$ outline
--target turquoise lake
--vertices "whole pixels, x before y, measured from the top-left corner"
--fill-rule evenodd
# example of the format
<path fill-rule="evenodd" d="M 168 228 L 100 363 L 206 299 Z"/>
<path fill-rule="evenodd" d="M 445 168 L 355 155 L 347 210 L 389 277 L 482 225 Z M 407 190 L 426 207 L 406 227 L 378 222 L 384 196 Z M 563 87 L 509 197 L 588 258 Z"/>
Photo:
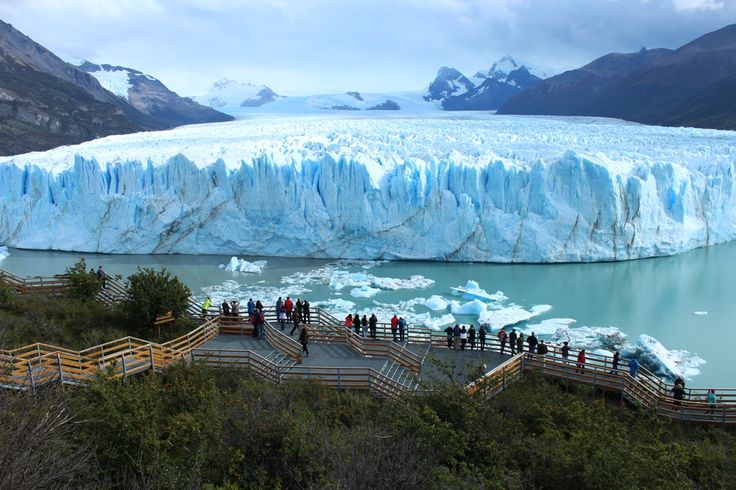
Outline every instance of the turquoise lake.
<path fill-rule="evenodd" d="M 736 339 L 732 326 L 736 311 L 732 283 L 736 273 L 736 241 L 673 256 L 624 262 L 546 265 L 425 262 L 348 262 L 294 258 L 243 257 L 250 261 L 267 260 L 262 273 L 252 274 L 225 271 L 217 266 L 229 262 L 230 256 L 200 255 L 109 255 L 9 249 L 11 254 L 0 262 L 0 268 L 25 276 L 59 274 L 83 256 L 91 267 L 102 265 L 109 274 L 126 277 L 140 267 L 164 267 L 181 278 L 199 299 L 208 293 L 216 302 L 237 298 L 244 304 L 250 296 L 270 305 L 277 296 L 307 297 L 313 305 L 322 303 L 340 319 L 350 312 L 377 312 L 380 321 L 387 321 L 391 311 L 411 318 L 429 317 L 435 320 L 450 311 L 432 311 L 423 305 L 423 300 L 437 294 L 447 301 L 468 302 L 451 294 L 451 289 L 473 280 L 490 293 L 501 291 L 509 299 L 492 307 L 504 311 L 513 308 L 531 312 L 536 305 L 542 313 L 518 325 L 522 329 L 538 329 L 545 323 L 567 325 L 573 331 L 581 327 L 614 327 L 626 335 L 626 342 L 635 343 L 641 333 L 657 338 L 669 351 L 688 351 L 680 355 L 700 372 L 690 377 L 690 387 L 727 387 L 735 384 L 736 364 L 732 343 Z M 336 290 L 349 273 L 357 272 L 381 278 L 407 279 L 416 274 L 435 281 L 431 286 L 381 291 L 369 298 L 353 298 L 351 284 Z M 477 316 L 454 315 L 455 322 L 477 324 Z M 698 366 L 697 357 L 706 361 Z"/>

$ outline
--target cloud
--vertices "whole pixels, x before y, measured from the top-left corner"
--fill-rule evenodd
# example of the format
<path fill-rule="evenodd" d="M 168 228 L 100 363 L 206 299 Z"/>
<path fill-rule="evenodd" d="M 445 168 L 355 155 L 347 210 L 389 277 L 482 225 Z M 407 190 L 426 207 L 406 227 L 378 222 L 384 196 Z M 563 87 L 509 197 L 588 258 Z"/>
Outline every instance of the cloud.
<path fill-rule="evenodd" d="M 152 74 L 184 96 L 202 93 L 211 82 L 223 76 L 249 82 L 267 84 L 280 93 L 292 94 L 353 90 L 365 91 L 410 90 L 425 88 L 441 65 L 454 66 L 467 74 L 490 67 L 494 60 L 507 53 L 551 73 L 577 67 L 609 52 L 634 52 L 643 46 L 675 48 L 707 32 L 724 26 L 723 18 L 736 18 L 735 2 L 708 0 L 434 0 L 365 0 L 357 1 L 325 0 L 65 0 L 0 0 L 0 17 L 59 55 L 132 67 Z"/>

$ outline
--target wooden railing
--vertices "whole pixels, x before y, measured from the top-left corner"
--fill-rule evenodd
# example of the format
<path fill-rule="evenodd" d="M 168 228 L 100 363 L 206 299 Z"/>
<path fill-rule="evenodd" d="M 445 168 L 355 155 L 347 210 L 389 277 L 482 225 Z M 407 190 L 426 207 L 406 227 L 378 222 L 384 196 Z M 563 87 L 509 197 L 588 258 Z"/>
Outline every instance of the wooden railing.
<path fill-rule="evenodd" d="M 267 381 L 275 383 L 290 383 L 308 381 L 316 382 L 330 386 L 340 390 L 358 390 L 367 391 L 389 398 L 398 398 L 406 393 L 406 387 L 372 368 L 364 367 L 347 367 L 305 366 L 301 365 L 289 366 L 280 365 L 266 359 L 254 352 L 223 349 L 199 349 L 195 352 L 194 360 L 210 367 L 241 367 L 245 368 L 258 377 Z"/>
<path fill-rule="evenodd" d="M 68 278 L 64 275 L 60 275 L 48 277 L 41 276 L 31 277 L 21 277 L 6 271 L 0 270 L 0 280 L 4 281 L 10 288 L 19 294 L 41 293 L 46 294 L 60 294 L 64 292 L 68 286 Z"/>

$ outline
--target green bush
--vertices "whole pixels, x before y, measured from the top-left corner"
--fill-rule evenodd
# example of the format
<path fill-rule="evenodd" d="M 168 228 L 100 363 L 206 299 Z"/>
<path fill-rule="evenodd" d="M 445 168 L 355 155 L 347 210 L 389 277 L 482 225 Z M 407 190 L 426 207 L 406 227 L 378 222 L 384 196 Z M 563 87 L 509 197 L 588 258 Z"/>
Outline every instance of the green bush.
<path fill-rule="evenodd" d="M 129 294 L 129 299 L 123 302 L 121 306 L 127 317 L 131 333 L 145 337 L 151 337 L 154 322 L 156 317 L 171 311 L 175 318 L 180 318 L 186 311 L 190 290 L 176 277 L 172 277 L 170 273 L 163 268 L 159 271 L 149 268 L 138 268 L 137 272 L 129 277 L 127 283 Z"/>
<path fill-rule="evenodd" d="M 102 286 L 101 282 L 93 271 L 87 271 L 87 264 L 84 258 L 80 258 L 72 267 L 67 267 L 65 273 L 68 277 L 69 285 L 67 293 L 70 297 L 82 300 L 94 300 Z"/>

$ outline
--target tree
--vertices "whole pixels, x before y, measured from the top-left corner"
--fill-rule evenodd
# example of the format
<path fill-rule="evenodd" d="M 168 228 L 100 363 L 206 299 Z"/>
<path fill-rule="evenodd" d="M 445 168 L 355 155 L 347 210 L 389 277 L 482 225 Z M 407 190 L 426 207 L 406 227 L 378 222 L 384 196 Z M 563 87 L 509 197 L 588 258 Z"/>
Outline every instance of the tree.
<path fill-rule="evenodd" d="M 87 264 L 84 258 L 80 258 L 72 267 L 67 267 L 65 271 L 68 278 L 69 284 L 68 295 L 75 298 L 83 300 L 91 300 L 95 298 L 101 289 L 101 283 L 96 276 L 93 271 L 87 271 Z"/>
<path fill-rule="evenodd" d="M 150 333 L 156 317 L 171 311 L 176 319 L 185 313 L 191 291 L 177 277 L 173 276 L 164 268 L 159 271 L 149 268 L 139 268 L 137 272 L 128 278 L 127 283 L 129 298 L 122 305 L 132 327 L 138 327 L 139 331 L 145 334 Z"/>

